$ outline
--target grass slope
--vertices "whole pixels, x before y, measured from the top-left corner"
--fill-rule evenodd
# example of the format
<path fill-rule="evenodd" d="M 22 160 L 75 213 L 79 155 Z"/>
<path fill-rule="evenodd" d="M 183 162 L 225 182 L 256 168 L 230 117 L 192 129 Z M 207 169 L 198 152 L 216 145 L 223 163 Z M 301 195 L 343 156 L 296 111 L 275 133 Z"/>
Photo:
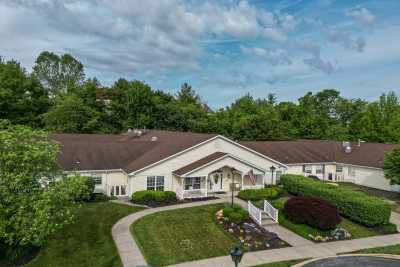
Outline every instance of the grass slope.
<path fill-rule="evenodd" d="M 389 254 L 400 255 L 400 245 L 392 245 L 390 246 L 381 247 L 366 249 L 352 252 L 350 253 L 371 254 Z M 347 254 L 349 253 L 344 253 Z"/>
<path fill-rule="evenodd" d="M 25 267 L 44 267 L 42 266 L 61 267 L 87 267 L 94 266 L 99 267 L 103 266 L 112 267 L 122 266 L 117 250 L 111 235 L 111 228 L 119 219 L 127 215 L 142 209 L 141 208 L 107 202 L 99 202 L 95 203 L 85 203 L 78 212 L 75 224 L 67 226 L 53 235 L 37 257 Z"/>
<path fill-rule="evenodd" d="M 131 226 L 131 230 L 147 261 L 152 266 L 163 266 L 183 262 L 219 256 L 228 255 L 230 250 L 236 243 L 235 239 L 227 233 L 222 230 L 215 222 L 215 212 L 223 207 L 223 204 L 217 204 L 167 211 L 149 215 L 138 220 Z"/>

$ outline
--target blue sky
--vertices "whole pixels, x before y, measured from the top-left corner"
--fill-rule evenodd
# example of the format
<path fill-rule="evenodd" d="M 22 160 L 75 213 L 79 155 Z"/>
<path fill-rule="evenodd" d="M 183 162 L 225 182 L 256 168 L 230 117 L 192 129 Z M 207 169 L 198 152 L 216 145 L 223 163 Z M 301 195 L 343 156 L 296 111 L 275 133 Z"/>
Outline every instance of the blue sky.
<path fill-rule="evenodd" d="M 325 0 L 304 1 L 300 0 L 268 1 L 255 0 L 251 1 L 194 1 L 172 0 L 143 1 L 123 0 L 114 1 L 100 0 L 70 0 L 66 1 L 36 0 L 0 0 L 0 55 L 8 59 L 13 58 L 18 60 L 30 71 L 36 57 L 43 49 L 61 53 L 71 53 L 83 62 L 88 77 L 96 77 L 107 86 L 120 77 L 145 81 L 155 88 L 175 93 L 183 82 L 189 82 L 211 107 L 216 108 L 228 105 L 235 99 L 247 93 L 257 97 L 264 97 L 269 93 L 275 93 L 280 101 L 295 100 L 309 91 L 317 91 L 324 88 L 337 88 L 347 97 L 374 100 L 381 94 L 390 90 L 400 93 L 400 14 L 400 0 L 363 1 Z"/>

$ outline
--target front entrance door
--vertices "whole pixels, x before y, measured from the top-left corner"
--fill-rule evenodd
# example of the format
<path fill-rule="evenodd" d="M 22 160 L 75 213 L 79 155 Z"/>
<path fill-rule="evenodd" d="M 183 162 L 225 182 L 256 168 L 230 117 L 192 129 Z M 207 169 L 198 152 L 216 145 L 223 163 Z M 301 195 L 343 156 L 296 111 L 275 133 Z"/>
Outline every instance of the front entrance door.
<path fill-rule="evenodd" d="M 222 173 L 214 173 L 216 174 L 212 174 L 210 181 L 210 189 L 215 192 L 223 190 L 222 189 Z"/>

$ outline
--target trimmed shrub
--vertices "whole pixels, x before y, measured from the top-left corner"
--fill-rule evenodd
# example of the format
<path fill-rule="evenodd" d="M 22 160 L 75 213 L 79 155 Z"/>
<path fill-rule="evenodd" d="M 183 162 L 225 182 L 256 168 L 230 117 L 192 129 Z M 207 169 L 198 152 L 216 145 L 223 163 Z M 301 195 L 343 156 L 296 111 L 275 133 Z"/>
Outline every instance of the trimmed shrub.
<path fill-rule="evenodd" d="M 275 187 L 270 187 L 259 189 L 248 189 L 242 190 L 238 193 L 238 197 L 244 200 L 256 201 L 266 199 L 275 199 L 279 197 L 282 192 L 282 189 L 278 187 L 274 186 Z"/>
<path fill-rule="evenodd" d="M 381 231 L 384 234 L 392 234 L 397 233 L 397 228 L 396 224 L 390 223 L 388 223 L 388 224 L 380 226 L 380 229 L 377 231 Z"/>
<path fill-rule="evenodd" d="M 234 204 L 234 205 L 232 208 L 231 206 L 223 208 L 223 216 L 229 219 L 229 221 L 236 223 L 240 223 L 245 221 L 249 219 L 249 215 L 247 211 L 240 206 L 241 205 Z"/>
<path fill-rule="evenodd" d="M 389 203 L 379 198 L 360 192 L 327 184 L 321 181 L 317 181 L 298 175 L 282 175 L 281 180 L 284 187 L 288 192 L 296 195 L 312 197 L 318 197 L 328 201 L 336 206 L 340 214 L 354 221 L 367 226 L 375 226 L 389 223 L 391 212 L 391 207 Z"/>
<path fill-rule="evenodd" d="M 132 201 L 136 203 L 146 204 L 153 203 L 159 203 L 157 204 L 167 203 L 165 204 L 176 202 L 177 200 L 176 193 L 171 191 L 159 191 L 145 190 L 141 190 L 143 191 L 138 191 L 132 194 Z"/>
<path fill-rule="evenodd" d="M 272 201 L 272 206 L 279 210 L 282 210 L 283 209 L 285 204 L 288 200 L 288 198 L 286 197 L 282 198 L 280 198 L 276 200 Z"/>
<path fill-rule="evenodd" d="M 341 219 L 338 212 L 336 207 L 327 201 L 323 199 L 319 198 L 305 197 L 293 197 L 288 200 L 284 205 L 283 212 L 288 218 L 290 220 L 296 223 L 305 224 L 322 230 L 326 230 L 335 229 L 337 225 L 341 222 Z"/>

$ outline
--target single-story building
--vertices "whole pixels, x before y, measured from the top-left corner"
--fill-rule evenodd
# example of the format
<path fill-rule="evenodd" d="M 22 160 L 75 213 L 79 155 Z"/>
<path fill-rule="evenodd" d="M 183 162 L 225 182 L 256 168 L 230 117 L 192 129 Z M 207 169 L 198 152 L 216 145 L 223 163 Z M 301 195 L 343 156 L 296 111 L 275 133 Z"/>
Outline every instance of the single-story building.
<path fill-rule="evenodd" d="M 388 180 L 384 178 L 382 169 L 384 153 L 393 149 L 396 145 L 373 143 L 359 143 L 353 145 L 347 142 L 318 140 L 276 141 L 255 141 L 237 142 L 221 135 L 153 130 L 132 130 L 126 133 L 118 135 L 88 134 L 51 134 L 50 138 L 61 143 L 61 150 L 59 156 L 59 164 L 66 173 L 78 172 L 94 178 L 96 185 L 96 191 L 116 196 L 129 196 L 134 192 L 140 190 L 163 190 L 174 191 L 181 198 L 208 196 L 212 193 L 249 188 L 262 188 L 266 184 L 274 184 L 278 182 L 282 173 L 298 174 L 308 176 L 313 175 L 323 180 L 338 181 L 346 181 L 383 190 L 397 191 L 399 187 L 390 185 Z"/>

